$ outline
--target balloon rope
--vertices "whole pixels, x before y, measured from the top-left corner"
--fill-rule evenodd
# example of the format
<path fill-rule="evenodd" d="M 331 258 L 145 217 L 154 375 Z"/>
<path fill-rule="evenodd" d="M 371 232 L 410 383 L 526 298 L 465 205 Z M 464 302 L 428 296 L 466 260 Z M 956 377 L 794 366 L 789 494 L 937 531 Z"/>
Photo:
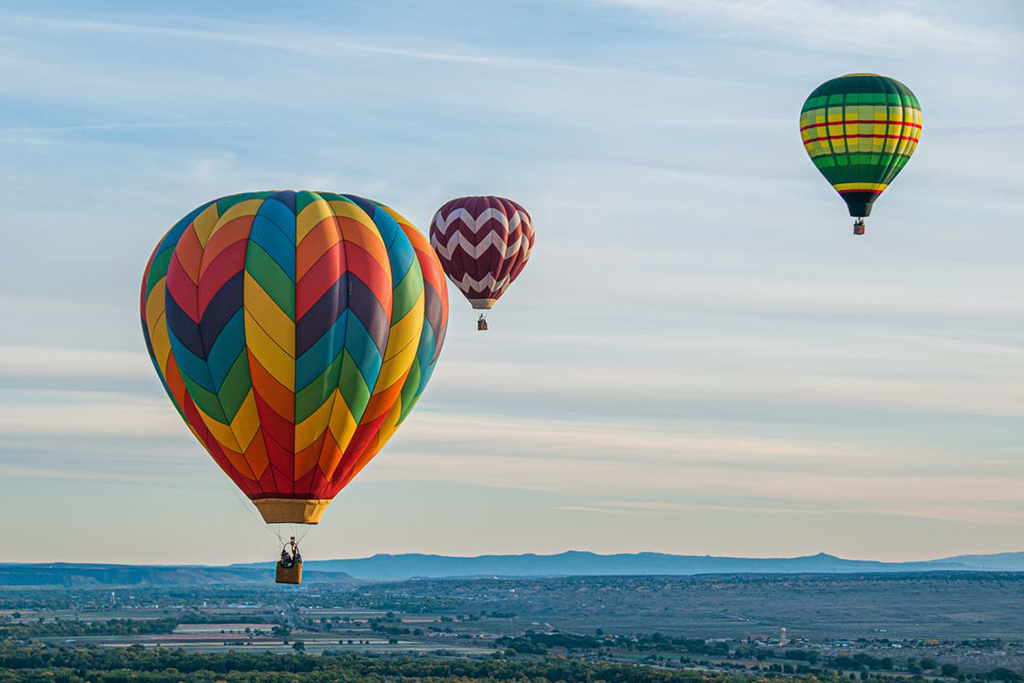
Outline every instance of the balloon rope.
<path fill-rule="evenodd" d="M 257 522 L 260 527 L 266 530 L 277 538 L 279 542 L 282 542 L 280 533 L 264 522 L 262 518 L 252 509 L 252 502 L 246 498 L 242 497 L 236 487 L 229 481 L 227 484 L 229 488 L 249 515 Z"/>

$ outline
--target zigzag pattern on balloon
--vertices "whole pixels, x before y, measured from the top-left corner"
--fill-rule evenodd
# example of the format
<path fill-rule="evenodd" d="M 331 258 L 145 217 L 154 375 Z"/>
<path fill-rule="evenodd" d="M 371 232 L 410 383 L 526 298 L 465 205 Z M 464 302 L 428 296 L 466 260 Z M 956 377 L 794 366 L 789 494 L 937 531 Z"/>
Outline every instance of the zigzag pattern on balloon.
<path fill-rule="evenodd" d="M 508 275 L 500 281 L 495 280 L 490 274 L 485 275 L 481 281 L 476 281 L 467 274 L 463 274 L 462 278 L 456 283 L 460 290 L 465 293 L 472 293 L 475 295 L 481 295 L 485 293 L 494 293 L 499 295 L 507 288 L 510 283 Z"/>
<path fill-rule="evenodd" d="M 434 277 L 425 287 L 423 270 L 440 271 L 440 263 L 425 256 L 408 234 L 417 230 L 384 206 L 355 196 L 306 192 L 263 192 L 234 195 L 200 206 L 172 228 L 156 248 L 144 274 L 141 305 L 144 335 L 150 355 L 170 398 L 190 428 L 224 471 L 251 498 L 331 499 L 394 433 L 381 434 L 390 413 L 405 416 L 403 404 L 410 404 L 422 393 L 443 344 L 448 308 L 435 300 L 447 293 Z"/>
<path fill-rule="evenodd" d="M 496 231 L 492 231 L 474 243 L 466 238 L 461 233 L 455 232 L 445 243 L 442 236 L 435 237 L 434 247 L 439 255 L 447 259 L 452 259 L 456 249 L 460 249 L 473 258 L 479 258 L 487 249 L 492 248 L 496 249 L 501 258 L 508 258 L 516 254 L 520 248 L 523 240 L 522 233 L 511 243 L 506 244 L 506 238 Z"/>
<path fill-rule="evenodd" d="M 506 215 L 503 211 L 496 208 L 487 208 L 476 217 L 461 206 L 451 211 L 447 216 L 437 215 L 437 232 L 441 235 L 446 235 L 450 226 L 457 221 L 461 221 L 463 225 L 476 235 L 482 228 L 487 225 L 489 221 L 496 220 L 504 226 L 506 232 L 512 232 L 519 226 L 525 213 L 519 209 L 515 210 L 511 215 Z"/>
<path fill-rule="evenodd" d="M 449 278 L 476 307 L 489 308 L 519 275 L 529 258 L 535 238 L 532 222 L 528 213 L 518 204 L 510 200 L 497 197 L 465 197 L 449 201 L 434 214 L 430 230 L 431 244 L 436 251 Z"/>

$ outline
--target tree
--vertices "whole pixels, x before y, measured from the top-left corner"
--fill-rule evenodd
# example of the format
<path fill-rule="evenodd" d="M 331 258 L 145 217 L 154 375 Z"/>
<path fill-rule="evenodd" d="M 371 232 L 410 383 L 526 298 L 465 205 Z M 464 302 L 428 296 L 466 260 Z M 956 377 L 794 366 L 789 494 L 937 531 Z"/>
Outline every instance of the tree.
<path fill-rule="evenodd" d="M 959 671 L 958 665 L 951 663 L 944 663 L 941 667 L 941 674 L 946 677 L 954 677 L 958 675 Z"/>
<path fill-rule="evenodd" d="M 922 670 L 931 670 L 935 669 L 938 665 L 935 659 L 930 657 L 925 657 L 920 660 L 919 664 Z"/>
<path fill-rule="evenodd" d="M 305 652 L 305 647 L 304 642 L 300 641 L 296 641 L 291 647 L 297 652 Z"/>

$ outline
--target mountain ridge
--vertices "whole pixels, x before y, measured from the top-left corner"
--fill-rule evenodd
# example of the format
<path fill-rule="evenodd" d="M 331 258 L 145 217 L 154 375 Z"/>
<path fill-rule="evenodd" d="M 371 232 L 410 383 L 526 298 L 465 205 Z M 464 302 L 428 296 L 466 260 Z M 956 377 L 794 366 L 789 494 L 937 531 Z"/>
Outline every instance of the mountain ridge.
<path fill-rule="evenodd" d="M 381 554 L 359 558 L 304 561 L 304 576 L 307 582 L 337 585 L 356 585 L 365 581 L 398 581 L 416 579 L 473 578 L 485 577 L 526 578 L 532 577 L 733 574 L 819 574 L 957 572 L 1024 572 L 1024 552 L 960 555 L 930 560 L 898 562 L 846 559 L 822 552 L 812 555 L 783 558 L 758 558 L 703 555 L 680 555 L 656 552 L 604 554 L 574 550 L 553 554 L 495 554 L 466 557 L 419 553 Z M 189 565 L 147 565 L 55 562 L 47 563 L 0 563 L 0 587 L 64 587 L 210 585 L 271 585 L 273 562 L 241 563 L 224 566 Z"/>
<path fill-rule="evenodd" d="M 610 575 L 672 575 L 762 573 L 826 573 L 954 571 L 1024 571 L 1024 553 L 998 553 L 991 555 L 967 555 L 919 561 L 895 562 L 844 559 L 825 553 L 787 558 L 751 558 L 705 555 L 681 555 L 653 552 L 625 553 L 603 555 L 587 551 L 572 550 L 554 554 L 483 555 L 471 557 L 461 557 L 419 553 L 379 554 L 364 558 L 321 560 L 307 560 L 305 567 L 324 572 L 343 571 L 359 580 L 403 580 L 417 578 L 448 578 L 494 576 L 510 577 L 593 576 Z M 233 566 L 234 567 L 269 566 L 268 562 Z"/>

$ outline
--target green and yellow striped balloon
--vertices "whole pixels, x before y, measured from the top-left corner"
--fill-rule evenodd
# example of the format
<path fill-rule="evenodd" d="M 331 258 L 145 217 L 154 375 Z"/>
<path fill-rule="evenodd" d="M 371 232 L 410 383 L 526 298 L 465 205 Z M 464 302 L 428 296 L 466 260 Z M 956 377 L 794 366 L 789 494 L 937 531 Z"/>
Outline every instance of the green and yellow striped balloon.
<path fill-rule="evenodd" d="M 851 217 L 858 217 L 859 234 L 863 232 L 863 217 L 870 215 L 873 202 L 903 169 L 917 145 L 922 127 L 920 103 L 909 88 L 897 80 L 876 74 L 851 74 L 827 81 L 814 90 L 803 105 L 800 121 L 801 136 L 806 150 L 814 164 L 847 203 Z"/>

